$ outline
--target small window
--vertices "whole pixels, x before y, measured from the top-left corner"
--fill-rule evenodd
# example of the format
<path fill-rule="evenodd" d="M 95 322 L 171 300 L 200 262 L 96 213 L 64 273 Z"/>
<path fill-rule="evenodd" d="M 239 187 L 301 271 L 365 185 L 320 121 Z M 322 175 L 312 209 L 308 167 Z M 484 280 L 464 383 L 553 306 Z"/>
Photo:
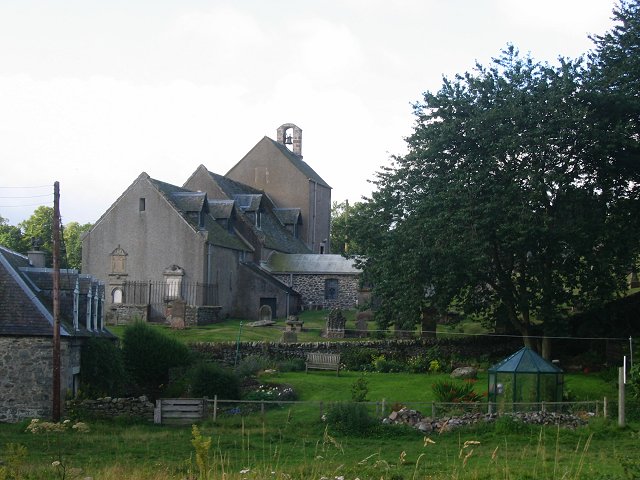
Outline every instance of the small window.
<path fill-rule="evenodd" d="M 139 199 L 139 211 L 142 212 L 146 210 L 146 201 L 143 197 Z"/>
<path fill-rule="evenodd" d="M 325 282 L 325 300 L 336 300 L 338 297 L 338 279 L 326 279 Z"/>

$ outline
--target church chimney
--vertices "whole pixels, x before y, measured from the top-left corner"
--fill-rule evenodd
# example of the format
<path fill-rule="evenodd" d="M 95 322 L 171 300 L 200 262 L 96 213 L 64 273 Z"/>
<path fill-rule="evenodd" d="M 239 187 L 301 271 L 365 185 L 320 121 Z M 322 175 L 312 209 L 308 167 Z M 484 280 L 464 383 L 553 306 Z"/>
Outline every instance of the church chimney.
<path fill-rule="evenodd" d="M 301 148 L 302 138 L 302 130 L 294 124 L 288 123 L 280 126 L 277 130 L 277 142 L 286 146 L 292 150 L 292 152 L 302 158 Z"/>

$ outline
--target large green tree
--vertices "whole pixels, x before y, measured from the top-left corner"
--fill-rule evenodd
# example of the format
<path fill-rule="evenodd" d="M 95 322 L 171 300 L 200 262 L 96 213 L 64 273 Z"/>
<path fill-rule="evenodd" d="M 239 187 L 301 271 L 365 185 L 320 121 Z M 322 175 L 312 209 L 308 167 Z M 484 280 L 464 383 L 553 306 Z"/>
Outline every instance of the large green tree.
<path fill-rule="evenodd" d="M 509 47 L 488 67 L 477 65 L 474 71 L 445 80 L 438 93 L 425 92 L 423 100 L 415 105 L 416 127 L 408 139 L 409 153 L 376 175 L 377 190 L 351 223 L 351 235 L 366 256 L 362 264 L 383 304 L 379 315 L 383 324 L 394 323 L 408 329 L 428 307 L 444 309 L 452 305 L 483 314 L 488 318 L 508 320 L 522 335 L 526 345 L 538 347 L 531 337 L 538 333 L 548 336 L 563 333 L 567 310 L 600 303 L 625 290 L 627 273 L 638 255 L 639 214 L 636 169 L 630 167 L 626 156 L 637 146 L 638 136 L 629 133 L 629 118 L 605 118 L 601 108 L 611 91 L 593 86 L 603 80 L 593 73 L 594 58 L 586 71 L 580 61 L 560 60 L 558 66 L 537 63 Z"/>
<path fill-rule="evenodd" d="M 0 216 L 0 245 L 20 253 L 26 253 L 28 249 L 28 245 L 23 236 L 20 228 L 9 224 L 7 219 Z"/>
<path fill-rule="evenodd" d="M 46 206 L 39 206 L 30 217 L 19 224 L 19 226 L 23 232 L 23 236 L 28 243 L 30 248 L 37 247 L 46 253 L 47 265 L 51 267 L 53 244 L 52 234 L 53 220 L 53 208 Z"/>
<path fill-rule="evenodd" d="M 81 270 L 82 254 L 82 236 L 92 227 L 92 223 L 80 224 L 77 222 L 71 222 L 63 226 L 63 240 L 65 259 L 64 263 L 66 267 Z"/>

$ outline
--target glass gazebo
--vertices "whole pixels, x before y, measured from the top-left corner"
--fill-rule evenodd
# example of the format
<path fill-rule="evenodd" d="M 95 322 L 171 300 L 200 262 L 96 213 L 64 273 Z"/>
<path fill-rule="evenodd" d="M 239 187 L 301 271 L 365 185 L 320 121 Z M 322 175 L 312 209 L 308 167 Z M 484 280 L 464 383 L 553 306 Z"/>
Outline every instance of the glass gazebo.
<path fill-rule="evenodd" d="M 533 410 L 545 409 L 544 402 L 561 402 L 563 393 L 563 370 L 544 359 L 528 347 L 525 347 L 488 369 L 488 400 L 491 406 L 495 406 L 498 411 Z"/>

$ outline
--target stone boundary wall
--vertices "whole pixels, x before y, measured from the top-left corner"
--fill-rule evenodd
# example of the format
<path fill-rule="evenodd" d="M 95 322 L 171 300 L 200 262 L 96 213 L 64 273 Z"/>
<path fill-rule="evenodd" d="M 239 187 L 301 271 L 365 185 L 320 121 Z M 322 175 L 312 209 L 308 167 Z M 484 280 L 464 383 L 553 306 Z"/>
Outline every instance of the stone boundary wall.
<path fill-rule="evenodd" d="M 221 321 L 218 315 L 221 309 L 219 306 L 197 306 L 187 305 L 185 308 L 185 326 L 199 326 L 217 323 Z"/>
<path fill-rule="evenodd" d="M 291 275 L 288 274 L 273 275 L 279 280 L 288 285 L 291 281 L 291 287 L 301 295 L 301 308 L 307 308 L 320 306 L 324 309 L 338 308 L 347 310 L 355 308 L 358 304 L 359 292 L 359 279 L 358 275 L 348 274 L 296 274 Z M 329 279 L 334 279 L 338 281 L 338 298 L 330 300 L 325 298 L 325 281 Z"/>
<path fill-rule="evenodd" d="M 347 353 L 351 350 L 373 349 L 389 358 L 398 358 L 405 359 L 411 356 L 424 354 L 427 349 L 437 346 L 444 358 L 459 356 L 479 358 L 483 355 L 488 355 L 493 358 L 504 358 L 520 348 L 522 344 L 520 339 L 507 339 L 499 337 L 468 337 L 458 339 L 378 340 L 351 342 L 322 342 L 300 343 L 258 342 L 241 342 L 239 346 L 240 358 L 251 356 L 264 356 L 278 360 L 299 359 L 304 359 L 307 353 L 313 352 L 336 353 Z M 231 366 L 235 363 L 237 343 L 233 342 L 216 343 L 198 342 L 189 345 L 193 350 L 203 355 L 207 359 Z"/>
<path fill-rule="evenodd" d="M 106 321 L 107 325 L 126 325 L 132 322 L 136 318 L 141 320 L 147 322 L 149 318 L 149 305 L 118 304 L 116 305 L 112 305 L 110 309 L 106 311 Z"/>
<path fill-rule="evenodd" d="M 65 405 L 66 413 L 78 415 L 82 417 L 109 418 L 123 417 L 140 419 L 151 422 L 153 421 L 154 405 L 145 395 L 138 397 L 134 397 L 118 398 L 106 397 L 95 399 L 75 399 L 66 401 Z"/>

